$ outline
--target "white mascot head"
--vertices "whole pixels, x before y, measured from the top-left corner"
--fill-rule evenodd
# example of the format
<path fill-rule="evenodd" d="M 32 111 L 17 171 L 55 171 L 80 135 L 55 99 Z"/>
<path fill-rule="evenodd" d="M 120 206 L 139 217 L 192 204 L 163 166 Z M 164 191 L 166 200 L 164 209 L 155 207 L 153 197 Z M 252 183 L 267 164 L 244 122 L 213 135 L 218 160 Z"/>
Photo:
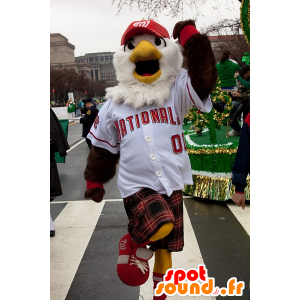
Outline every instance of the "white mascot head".
<path fill-rule="evenodd" d="M 122 102 L 135 108 L 153 104 L 161 106 L 168 97 L 177 76 L 181 69 L 183 60 L 179 45 L 170 39 L 168 32 L 164 27 L 152 20 L 133 21 L 128 27 L 124 33 L 121 40 L 121 46 L 114 55 L 114 64 L 119 84 L 114 87 L 106 88 L 106 99 L 112 98 L 112 102 L 120 103 Z"/>

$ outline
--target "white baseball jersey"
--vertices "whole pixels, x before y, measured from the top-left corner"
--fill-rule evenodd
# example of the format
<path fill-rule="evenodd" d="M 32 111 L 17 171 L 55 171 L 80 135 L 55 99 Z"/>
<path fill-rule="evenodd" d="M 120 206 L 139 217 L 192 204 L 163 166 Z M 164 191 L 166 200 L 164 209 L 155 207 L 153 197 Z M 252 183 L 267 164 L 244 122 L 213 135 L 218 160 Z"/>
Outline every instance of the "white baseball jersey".
<path fill-rule="evenodd" d="M 209 96 L 204 105 L 192 87 L 187 71 L 185 70 L 178 75 L 168 98 L 160 108 L 155 105 L 146 106 L 135 109 L 131 106 L 112 102 L 110 98 L 99 112 L 88 136 L 94 146 L 106 149 L 112 153 L 117 154 L 120 150 L 120 159 L 119 172 L 117 184 L 123 198 L 130 196 L 145 186 L 163 194 L 171 195 L 173 191 L 183 189 L 185 184 L 192 185 L 193 183 L 190 163 L 184 138 L 182 127 L 183 118 L 194 104 L 203 112 L 209 112 L 213 106 Z"/>

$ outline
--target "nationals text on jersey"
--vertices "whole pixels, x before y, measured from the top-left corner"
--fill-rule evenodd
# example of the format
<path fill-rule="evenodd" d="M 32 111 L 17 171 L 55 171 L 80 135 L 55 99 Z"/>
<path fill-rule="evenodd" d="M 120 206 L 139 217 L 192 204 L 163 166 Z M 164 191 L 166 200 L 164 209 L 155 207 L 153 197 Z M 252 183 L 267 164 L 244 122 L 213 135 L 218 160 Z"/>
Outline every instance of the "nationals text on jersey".
<path fill-rule="evenodd" d="M 118 131 L 120 141 L 127 133 L 126 124 L 126 120 L 131 131 L 133 131 L 141 127 L 141 124 L 146 125 L 150 123 L 150 122 L 155 123 L 164 123 L 174 125 L 180 125 L 181 123 L 177 116 L 177 122 L 174 121 L 173 115 L 171 107 L 163 108 L 156 109 L 152 109 L 148 112 L 149 111 L 144 111 L 138 114 L 132 115 L 124 119 L 116 120 L 114 123 Z M 94 127 L 97 128 L 99 121 L 98 115 L 94 123 Z"/>

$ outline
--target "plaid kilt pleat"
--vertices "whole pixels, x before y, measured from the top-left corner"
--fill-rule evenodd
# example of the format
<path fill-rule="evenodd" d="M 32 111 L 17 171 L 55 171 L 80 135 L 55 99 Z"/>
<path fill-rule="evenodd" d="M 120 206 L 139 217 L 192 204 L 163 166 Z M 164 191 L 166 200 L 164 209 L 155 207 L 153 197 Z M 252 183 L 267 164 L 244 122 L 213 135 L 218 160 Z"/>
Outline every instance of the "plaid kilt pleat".
<path fill-rule="evenodd" d="M 183 205 L 182 190 L 174 191 L 170 197 L 158 193 L 148 188 L 144 188 L 134 194 L 123 199 L 126 212 L 129 220 L 128 231 L 131 235 L 134 243 L 139 244 L 146 242 L 154 235 L 163 224 L 173 222 L 174 226 L 171 232 L 164 238 L 150 244 L 150 249 L 154 251 L 158 249 L 167 249 L 169 252 L 182 251 L 184 245 L 183 226 Z"/>

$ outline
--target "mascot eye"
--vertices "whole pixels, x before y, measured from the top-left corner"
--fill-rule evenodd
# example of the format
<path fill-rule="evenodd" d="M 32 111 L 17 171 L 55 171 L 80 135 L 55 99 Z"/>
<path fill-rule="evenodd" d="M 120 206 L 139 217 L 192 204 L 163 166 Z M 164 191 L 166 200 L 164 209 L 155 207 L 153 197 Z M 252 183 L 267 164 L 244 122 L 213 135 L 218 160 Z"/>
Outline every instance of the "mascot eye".
<path fill-rule="evenodd" d="M 127 45 L 129 50 L 133 50 L 135 48 L 133 44 L 131 43 L 133 42 L 129 42 L 128 45 Z"/>
<path fill-rule="evenodd" d="M 156 37 L 154 41 L 154 43 L 157 47 L 162 48 L 166 47 L 166 43 L 164 39 L 162 38 L 160 38 Z"/>
<path fill-rule="evenodd" d="M 133 41 L 128 41 L 126 45 L 124 47 L 124 52 L 126 52 L 126 50 L 130 50 L 130 51 L 134 49 L 135 47 L 132 42 Z"/>
<path fill-rule="evenodd" d="M 155 41 L 155 45 L 157 46 L 161 45 L 161 40 L 158 38 L 156 38 Z"/>

